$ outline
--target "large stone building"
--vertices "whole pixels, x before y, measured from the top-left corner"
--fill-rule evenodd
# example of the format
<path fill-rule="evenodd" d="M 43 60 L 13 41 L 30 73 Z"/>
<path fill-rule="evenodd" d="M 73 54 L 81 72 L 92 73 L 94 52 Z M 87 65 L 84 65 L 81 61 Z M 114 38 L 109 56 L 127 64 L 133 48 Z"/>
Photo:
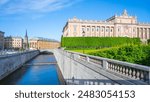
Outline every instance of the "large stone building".
<path fill-rule="evenodd" d="M 55 40 L 49 39 L 38 37 L 37 38 L 33 38 L 29 40 L 30 49 L 54 49 L 60 47 L 60 43 L 59 42 Z"/>
<path fill-rule="evenodd" d="M 63 36 L 66 37 L 129 37 L 133 38 L 134 37 L 138 37 L 142 40 L 145 40 L 150 39 L 150 24 L 146 23 L 141 23 L 137 22 L 137 17 L 133 16 L 129 16 L 126 10 L 124 10 L 122 14 L 122 15 L 119 16 L 115 15 L 109 18 L 105 21 L 82 20 L 78 19 L 75 16 L 73 19 L 69 19 L 65 26 L 63 30 Z"/>
<path fill-rule="evenodd" d="M 0 50 L 3 50 L 4 48 L 4 32 L 0 31 Z"/>
<path fill-rule="evenodd" d="M 9 36 L 11 37 L 5 37 L 5 49 L 22 49 L 23 47 L 23 39 L 20 37 L 13 37 Z"/>

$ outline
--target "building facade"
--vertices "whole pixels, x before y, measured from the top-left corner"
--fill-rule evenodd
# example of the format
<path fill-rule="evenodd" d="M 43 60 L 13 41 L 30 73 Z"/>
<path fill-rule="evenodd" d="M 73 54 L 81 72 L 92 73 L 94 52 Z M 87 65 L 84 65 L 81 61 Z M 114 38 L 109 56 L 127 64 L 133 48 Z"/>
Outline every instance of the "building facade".
<path fill-rule="evenodd" d="M 60 47 L 60 42 L 59 42 L 55 40 L 42 38 L 38 37 L 39 38 L 33 38 L 29 40 L 30 49 L 54 49 Z"/>
<path fill-rule="evenodd" d="M 137 17 L 133 16 L 129 16 L 126 10 L 124 10 L 122 14 L 122 15 L 119 16 L 115 15 L 111 17 L 104 21 L 83 20 L 77 19 L 75 16 L 73 19 L 69 19 L 64 28 L 63 29 L 63 37 L 132 37 L 130 38 L 137 37 L 141 39 L 141 40 L 145 40 L 150 39 L 150 24 L 146 23 L 141 23 L 137 22 Z"/>
<path fill-rule="evenodd" d="M 11 37 L 5 37 L 5 49 L 22 49 L 23 47 L 23 39 L 20 37 L 13 37 L 9 36 Z"/>
<path fill-rule="evenodd" d="M 3 50 L 4 48 L 4 32 L 0 31 L 0 50 Z"/>

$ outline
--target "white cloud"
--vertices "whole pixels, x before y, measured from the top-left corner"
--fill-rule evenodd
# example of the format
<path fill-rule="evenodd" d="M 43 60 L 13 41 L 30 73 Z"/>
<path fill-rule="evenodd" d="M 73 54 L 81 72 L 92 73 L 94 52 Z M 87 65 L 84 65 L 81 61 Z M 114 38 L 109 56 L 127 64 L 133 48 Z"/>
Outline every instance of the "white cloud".
<path fill-rule="evenodd" d="M 37 12 L 41 13 L 42 12 L 48 12 L 53 11 L 64 8 L 70 6 L 79 1 L 82 1 L 80 0 L 0 0 L 0 12 L 6 14 L 12 14 L 19 13 L 32 12 L 36 13 Z"/>
<path fill-rule="evenodd" d="M 9 0 L 0 0 L 0 5 L 7 3 Z"/>

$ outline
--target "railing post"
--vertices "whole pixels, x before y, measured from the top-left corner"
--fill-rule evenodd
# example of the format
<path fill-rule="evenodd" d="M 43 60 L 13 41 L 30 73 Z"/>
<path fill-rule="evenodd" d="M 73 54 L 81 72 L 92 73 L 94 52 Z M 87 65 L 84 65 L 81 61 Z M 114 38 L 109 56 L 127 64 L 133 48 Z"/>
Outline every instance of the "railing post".
<path fill-rule="evenodd" d="M 91 61 L 90 60 L 88 56 L 86 56 L 86 57 L 87 62 Z"/>
<path fill-rule="evenodd" d="M 108 69 L 108 62 L 105 60 L 103 60 L 103 67 L 104 69 Z"/>

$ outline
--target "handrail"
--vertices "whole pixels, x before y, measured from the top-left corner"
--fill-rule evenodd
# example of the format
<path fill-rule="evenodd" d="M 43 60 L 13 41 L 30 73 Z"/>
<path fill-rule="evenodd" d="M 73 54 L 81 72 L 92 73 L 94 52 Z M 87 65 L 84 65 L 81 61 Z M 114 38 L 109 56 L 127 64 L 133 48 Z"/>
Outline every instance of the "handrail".
<path fill-rule="evenodd" d="M 102 68 L 112 73 L 117 73 L 115 74 L 121 76 L 119 77 L 124 77 L 128 79 L 140 81 L 145 83 L 150 84 L 150 67 L 148 66 L 147 66 L 136 64 L 131 63 L 127 62 L 120 61 L 112 59 L 111 59 L 100 57 L 84 54 L 76 52 L 61 50 L 59 51 L 61 51 L 67 55 L 69 56 L 72 55 L 72 57 L 77 56 L 78 56 L 79 59 L 85 61 L 95 64 L 96 64 Z"/>

